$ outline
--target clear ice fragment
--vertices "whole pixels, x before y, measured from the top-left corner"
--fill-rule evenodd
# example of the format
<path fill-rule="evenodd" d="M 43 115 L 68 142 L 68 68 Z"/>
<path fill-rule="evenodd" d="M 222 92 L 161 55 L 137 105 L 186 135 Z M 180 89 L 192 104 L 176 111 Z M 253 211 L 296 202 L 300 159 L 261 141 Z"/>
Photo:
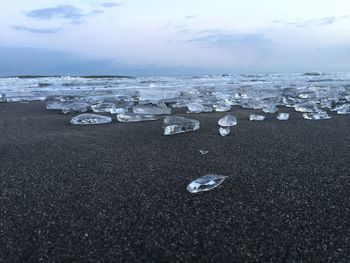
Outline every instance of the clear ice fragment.
<path fill-rule="evenodd" d="M 182 117 L 174 116 L 168 116 L 164 118 L 163 127 L 164 135 L 169 135 L 187 132 L 195 131 L 199 129 L 200 127 L 200 123 L 198 120 L 190 119 Z"/>
<path fill-rule="evenodd" d="M 277 117 L 277 119 L 281 121 L 285 121 L 289 119 L 289 113 L 279 113 Z"/>
<path fill-rule="evenodd" d="M 187 190 L 191 193 L 195 193 L 212 190 L 213 189 L 217 187 L 224 182 L 224 181 L 227 177 L 227 176 L 211 174 L 208 174 L 198 178 L 193 181 L 187 186 Z"/>
<path fill-rule="evenodd" d="M 252 114 L 249 116 L 249 120 L 252 121 L 263 121 L 265 118 L 265 116 L 261 115 Z"/>
<path fill-rule="evenodd" d="M 303 118 L 309 120 L 317 120 L 328 119 L 332 118 L 326 113 L 328 112 L 320 111 L 319 112 L 311 113 L 305 113 L 303 114 Z"/>
<path fill-rule="evenodd" d="M 219 105 L 214 105 L 214 108 L 216 112 L 226 112 L 230 110 L 231 109 L 231 105 L 227 104 L 217 104 Z"/>
<path fill-rule="evenodd" d="M 274 113 L 279 109 L 274 105 L 267 105 L 269 106 L 265 106 L 263 109 L 264 112 L 267 113 Z"/>
<path fill-rule="evenodd" d="M 72 103 L 62 105 L 62 111 L 64 114 L 71 113 L 80 112 L 84 112 L 88 111 L 89 106 L 90 105 L 86 103 L 74 102 Z"/>
<path fill-rule="evenodd" d="M 138 105 L 133 108 L 133 112 L 137 114 L 141 114 L 160 115 L 167 115 L 171 114 L 171 108 L 167 107 L 162 107 L 154 105 Z"/>
<path fill-rule="evenodd" d="M 350 114 L 350 104 L 344 104 L 344 106 L 343 104 L 341 108 L 340 106 L 337 110 L 337 114 L 342 114 L 340 115 L 346 114 Z"/>
<path fill-rule="evenodd" d="M 199 152 L 203 155 L 207 154 L 210 152 L 208 150 L 204 150 L 200 149 Z"/>
<path fill-rule="evenodd" d="M 230 132 L 230 127 L 220 127 L 219 130 L 220 135 L 223 136 L 227 136 Z"/>
<path fill-rule="evenodd" d="M 100 113 L 110 113 L 115 110 L 116 106 L 114 103 L 107 102 L 103 102 L 92 106 L 91 107 L 93 111 L 93 112 Z"/>
<path fill-rule="evenodd" d="M 235 115 L 234 115 L 229 114 L 225 116 L 220 119 L 219 118 L 218 125 L 219 125 L 223 127 L 229 127 L 237 125 L 237 119 Z"/>
<path fill-rule="evenodd" d="M 145 114 L 126 113 L 125 113 L 124 113 L 116 115 L 119 122 L 136 122 L 149 121 L 153 121 L 158 120 L 158 117 L 153 115 Z"/>
<path fill-rule="evenodd" d="M 318 111 L 318 109 L 317 104 L 313 101 L 307 101 L 309 102 L 299 103 L 294 106 L 294 107 L 296 111 L 301 112 L 314 112 Z"/>
<path fill-rule="evenodd" d="M 73 124 L 78 125 L 83 125 L 98 124 L 102 124 L 111 123 L 112 119 L 113 118 L 105 116 L 93 114 L 82 114 L 72 118 L 70 122 Z"/>
<path fill-rule="evenodd" d="M 211 112 L 213 111 L 212 107 L 206 106 L 202 104 L 196 102 L 192 102 L 192 103 L 187 104 L 188 109 L 190 113 L 196 113 L 207 112 Z"/>

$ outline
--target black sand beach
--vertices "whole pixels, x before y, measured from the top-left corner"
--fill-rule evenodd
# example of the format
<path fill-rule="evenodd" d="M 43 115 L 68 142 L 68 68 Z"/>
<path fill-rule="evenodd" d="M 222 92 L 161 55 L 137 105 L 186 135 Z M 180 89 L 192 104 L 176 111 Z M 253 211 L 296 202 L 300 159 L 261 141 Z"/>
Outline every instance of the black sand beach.
<path fill-rule="evenodd" d="M 227 113 L 197 114 L 183 115 L 201 120 L 201 129 L 196 132 L 171 136 L 161 136 L 162 121 L 129 124 L 119 123 L 83 127 L 70 125 L 69 121 L 72 116 L 45 110 L 44 103 L 17 104 L 3 103 L 0 108 L 0 262 L 43 262 L 172 261 L 207 261 L 216 262 L 263 261 L 350 262 L 350 117 L 332 115 L 332 119 L 320 121 L 303 120 L 301 114 L 287 109 L 282 109 L 291 113 L 290 121 L 276 121 L 276 114 L 270 114 L 264 122 L 249 122 L 248 117 L 252 110 L 232 109 L 239 121 L 232 134 L 222 138 L 218 133 L 217 119 Z M 230 176 L 221 186 L 212 191 L 195 194 L 187 193 L 186 186 L 190 181 L 209 172 Z M 210 152 L 202 157 L 198 149 L 206 149 Z"/>

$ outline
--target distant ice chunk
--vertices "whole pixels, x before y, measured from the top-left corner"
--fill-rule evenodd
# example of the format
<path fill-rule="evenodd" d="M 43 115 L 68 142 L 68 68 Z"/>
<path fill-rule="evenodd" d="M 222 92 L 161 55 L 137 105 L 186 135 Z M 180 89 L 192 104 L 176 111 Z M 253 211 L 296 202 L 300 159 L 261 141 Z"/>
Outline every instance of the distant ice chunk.
<path fill-rule="evenodd" d="M 320 109 L 317 106 L 316 102 L 312 101 L 308 101 L 308 102 L 299 103 L 294 106 L 295 110 L 299 112 L 316 112 Z"/>
<path fill-rule="evenodd" d="M 89 104 L 82 102 L 73 102 L 68 104 L 62 105 L 62 111 L 64 114 L 71 113 L 80 112 L 84 112 L 88 111 L 89 107 Z"/>
<path fill-rule="evenodd" d="M 212 190 L 213 189 L 217 187 L 224 182 L 224 181 L 227 177 L 227 176 L 211 174 L 208 174 L 198 178 L 193 181 L 187 186 L 187 190 L 191 193 L 195 193 Z"/>
<path fill-rule="evenodd" d="M 220 135 L 223 136 L 227 136 L 230 132 L 230 127 L 220 127 L 219 130 Z"/>
<path fill-rule="evenodd" d="M 277 117 L 277 119 L 281 121 L 285 121 L 289 119 L 289 113 L 279 113 Z"/>
<path fill-rule="evenodd" d="M 332 118 L 326 113 L 328 112 L 320 111 L 319 112 L 309 113 L 305 113 L 303 114 L 303 118 L 309 120 L 317 120 L 328 119 Z"/>
<path fill-rule="evenodd" d="M 163 127 L 164 135 L 169 135 L 194 131 L 198 130 L 200 127 L 200 123 L 198 120 L 190 119 L 182 117 L 174 116 L 168 116 L 164 118 Z"/>
<path fill-rule="evenodd" d="M 213 110 L 213 108 L 208 106 L 206 106 L 200 103 L 196 102 L 192 102 L 192 103 L 187 104 L 188 109 L 190 113 L 197 113 L 208 112 L 212 112 Z"/>
<path fill-rule="evenodd" d="M 223 127 L 229 127 L 237 125 L 237 119 L 235 115 L 234 115 L 229 114 L 225 116 L 220 119 L 219 118 L 218 125 L 219 125 Z"/>
<path fill-rule="evenodd" d="M 154 105 L 138 105 L 133 108 L 133 112 L 137 114 L 142 114 L 161 115 L 167 115 L 171 114 L 171 108 L 167 107 L 162 107 Z"/>
<path fill-rule="evenodd" d="M 93 112 L 100 113 L 110 113 L 114 111 L 116 107 L 117 106 L 113 103 L 109 102 L 104 102 L 91 106 Z"/>
<path fill-rule="evenodd" d="M 221 103 L 223 104 L 217 104 L 213 106 L 215 111 L 218 112 L 226 112 L 230 110 L 231 109 L 231 105 L 229 104 L 225 104 Z"/>
<path fill-rule="evenodd" d="M 264 106 L 263 111 L 266 113 L 274 113 L 279 110 L 278 109 L 276 106 L 276 105 L 266 105 L 268 106 Z"/>
<path fill-rule="evenodd" d="M 147 114 L 143 114 L 127 113 L 117 114 L 117 118 L 119 122 L 137 122 L 150 121 L 154 121 L 159 119 L 158 117 L 153 115 Z"/>
<path fill-rule="evenodd" d="M 0 102 L 7 102 L 6 94 L 5 93 L 1 93 L 0 96 Z"/>
<path fill-rule="evenodd" d="M 249 120 L 252 121 L 263 121 L 265 118 L 265 116 L 261 115 L 252 114 L 249 116 Z"/>
<path fill-rule="evenodd" d="M 337 112 L 337 114 L 342 114 L 340 115 L 346 114 L 350 114 L 350 104 L 345 104 L 340 107 L 338 107 Z"/>
<path fill-rule="evenodd" d="M 72 118 L 70 122 L 73 124 L 78 125 L 102 124 L 111 123 L 112 119 L 113 118 L 105 116 L 93 114 L 82 114 Z"/>

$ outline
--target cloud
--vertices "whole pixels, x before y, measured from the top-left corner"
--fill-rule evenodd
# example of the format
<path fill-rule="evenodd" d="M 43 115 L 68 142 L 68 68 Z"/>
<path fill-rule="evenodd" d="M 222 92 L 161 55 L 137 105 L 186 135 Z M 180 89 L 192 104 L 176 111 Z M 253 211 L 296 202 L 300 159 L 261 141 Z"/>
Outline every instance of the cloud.
<path fill-rule="evenodd" d="M 111 2 L 106 2 L 104 3 L 103 3 L 100 5 L 106 8 L 111 8 L 116 7 L 121 5 L 119 3 Z"/>
<path fill-rule="evenodd" d="M 38 9 L 32 10 L 26 13 L 28 17 L 40 20 L 49 20 L 54 18 L 58 18 L 67 20 L 71 22 L 72 23 L 79 23 L 83 17 L 87 15 L 88 14 L 83 13 L 82 10 L 77 8 L 70 5 L 60 5 L 60 6 L 49 8 Z"/>
<path fill-rule="evenodd" d="M 339 17 L 334 16 L 317 19 L 308 20 L 300 22 L 292 22 L 286 23 L 283 25 L 290 26 L 302 27 L 317 26 L 321 26 L 330 25 L 340 21 L 346 19 L 350 18 L 350 16 L 349 15 L 346 15 L 342 16 L 337 16 Z"/>
<path fill-rule="evenodd" d="M 212 47 L 221 48 L 232 48 L 240 46 L 253 47 L 251 46 L 262 48 L 271 45 L 272 41 L 266 38 L 262 34 L 250 33 L 240 33 L 228 31 L 214 30 L 203 30 L 194 34 L 200 36 L 192 38 L 185 41 L 188 42 L 199 43 L 201 47 L 212 48 Z"/>
<path fill-rule="evenodd" d="M 19 31 L 25 31 L 33 33 L 42 34 L 51 34 L 56 33 L 62 30 L 62 28 L 34 28 L 23 26 L 13 26 L 12 28 Z"/>

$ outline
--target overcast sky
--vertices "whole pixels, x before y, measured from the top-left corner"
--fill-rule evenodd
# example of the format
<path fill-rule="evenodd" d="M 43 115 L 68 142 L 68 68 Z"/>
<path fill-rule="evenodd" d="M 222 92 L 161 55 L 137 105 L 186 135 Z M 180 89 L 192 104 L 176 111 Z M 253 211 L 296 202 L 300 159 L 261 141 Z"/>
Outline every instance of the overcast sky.
<path fill-rule="evenodd" d="M 122 0 L 118 1 L 80 0 L 24 0 L 18 1 L 2 0 L 0 21 L 0 75 L 33 74 L 181 74 L 254 72 L 350 71 L 350 0 L 345 0 L 175 0 Z"/>

